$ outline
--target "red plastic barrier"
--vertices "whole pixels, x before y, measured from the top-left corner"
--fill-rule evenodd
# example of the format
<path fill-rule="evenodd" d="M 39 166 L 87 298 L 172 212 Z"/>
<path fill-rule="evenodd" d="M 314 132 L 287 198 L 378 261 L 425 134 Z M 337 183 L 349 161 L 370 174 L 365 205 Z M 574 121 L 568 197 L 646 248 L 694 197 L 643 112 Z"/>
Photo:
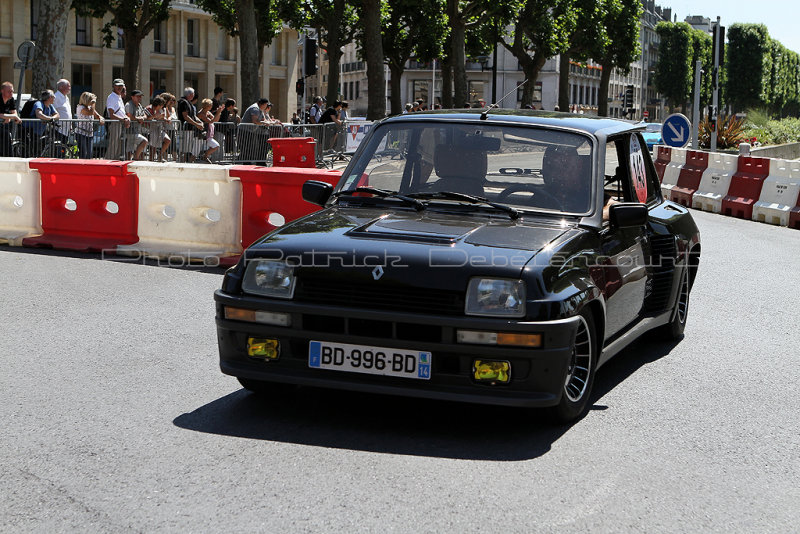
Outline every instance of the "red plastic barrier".
<path fill-rule="evenodd" d="M 138 242 L 137 230 L 139 185 L 137 176 L 127 170 L 128 162 L 97 160 L 32 159 L 29 164 L 31 168 L 39 171 L 41 178 L 41 191 L 42 235 L 23 239 L 23 246 L 46 247 L 60 249 L 86 251 L 97 251 L 115 249 L 117 245 L 133 244 Z"/>
<path fill-rule="evenodd" d="M 315 155 L 315 147 L 316 143 L 313 137 L 290 137 L 288 138 L 270 138 L 269 141 L 272 147 L 273 155 L 273 167 L 316 168 Z"/>
<path fill-rule="evenodd" d="M 319 207 L 302 200 L 302 185 L 309 180 L 323 181 L 335 186 L 341 177 L 341 170 L 309 169 L 249 166 L 234 166 L 230 168 L 230 176 L 240 178 L 242 186 L 242 244 L 245 248 L 267 233 L 280 226 L 269 221 L 273 216 L 273 222 L 280 222 L 281 217 L 287 223 L 320 209 Z"/>
<path fill-rule="evenodd" d="M 666 146 L 657 146 L 657 157 L 654 163 L 658 174 L 659 182 L 663 181 L 665 170 L 671 159 L 671 148 Z"/>
<path fill-rule="evenodd" d="M 797 199 L 796 206 L 790 210 L 790 215 L 789 222 L 788 226 L 791 228 L 800 229 L 800 196 L 799 194 Z"/>
<path fill-rule="evenodd" d="M 733 216 L 750 220 L 752 216 L 753 206 L 760 196 L 764 181 L 767 177 L 769 172 L 769 158 L 747 157 L 741 155 L 738 159 L 738 171 L 733 175 L 727 196 L 722 199 L 721 210 L 724 215 Z"/>
<path fill-rule="evenodd" d="M 670 199 L 675 202 L 687 207 L 691 207 L 692 203 L 692 198 L 699 186 L 703 173 L 708 168 L 708 153 L 697 151 L 687 151 L 686 162 L 680 172 L 677 184 L 670 191 Z"/>

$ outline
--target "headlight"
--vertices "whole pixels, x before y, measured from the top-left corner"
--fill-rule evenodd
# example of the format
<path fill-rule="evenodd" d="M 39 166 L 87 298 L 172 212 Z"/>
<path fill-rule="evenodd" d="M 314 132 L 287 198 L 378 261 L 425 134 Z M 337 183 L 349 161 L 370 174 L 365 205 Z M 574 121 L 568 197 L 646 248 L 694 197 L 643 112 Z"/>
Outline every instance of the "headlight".
<path fill-rule="evenodd" d="M 242 284 L 242 290 L 247 293 L 279 298 L 292 299 L 295 285 L 294 267 L 288 266 L 284 261 L 266 260 L 253 260 L 248 264 Z"/>
<path fill-rule="evenodd" d="M 483 278 L 471 278 L 467 291 L 465 311 L 466 315 L 472 315 L 506 317 L 525 317 L 525 304 L 526 294 L 524 281 L 518 280 L 492 279 Z"/>

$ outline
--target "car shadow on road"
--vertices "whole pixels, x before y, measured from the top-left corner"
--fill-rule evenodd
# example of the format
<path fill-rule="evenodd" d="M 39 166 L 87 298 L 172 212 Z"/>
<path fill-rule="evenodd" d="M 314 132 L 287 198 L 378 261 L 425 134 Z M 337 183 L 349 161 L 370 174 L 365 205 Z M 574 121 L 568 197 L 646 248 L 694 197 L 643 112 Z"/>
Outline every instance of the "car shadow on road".
<path fill-rule="evenodd" d="M 115 263 L 134 264 L 189 270 L 206 273 L 223 275 L 227 267 L 218 265 L 217 257 L 210 256 L 205 264 L 202 260 L 190 260 L 183 256 L 177 255 L 171 257 L 157 258 L 149 257 L 142 253 L 134 252 L 129 255 L 118 255 L 115 250 L 91 252 L 60 250 L 47 247 L 15 247 L 0 245 L 0 251 L 5 252 L 21 254 L 59 257 L 106 261 Z"/>
<path fill-rule="evenodd" d="M 252 439 L 372 452 L 457 459 L 504 461 L 520 461 L 536 458 L 549 452 L 553 444 L 574 425 L 556 426 L 549 422 L 542 411 L 418 399 L 307 387 L 302 387 L 280 399 L 263 399 L 241 389 L 175 418 L 173 424 L 186 430 Z M 592 417 L 592 410 L 604 410 L 609 408 L 598 403 L 605 395 L 641 367 L 664 357 L 675 347 L 674 343 L 651 343 L 637 342 L 611 360 L 598 374 L 587 419 Z"/>

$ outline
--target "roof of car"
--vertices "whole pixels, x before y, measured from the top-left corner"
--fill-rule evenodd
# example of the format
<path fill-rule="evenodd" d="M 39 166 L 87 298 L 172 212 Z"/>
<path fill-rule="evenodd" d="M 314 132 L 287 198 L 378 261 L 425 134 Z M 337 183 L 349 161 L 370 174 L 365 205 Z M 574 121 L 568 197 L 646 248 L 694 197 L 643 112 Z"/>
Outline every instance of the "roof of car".
<path fill-rule="evenodd" d="M 553 126 L 578 130 L 594 135 L 601 132 L 606 135 L 627 131 L 643 130 L 643 124 L 624 120 L 575 114 L 571 113 L 550 111 L 526 110 L 495 108 L 487 114 L 487 121 L 542 126 Z M 472 121 L 478 119 L 485 109 L 472 108 L 468 109 L 440 110 L 423 112 L 413 112 L 391 117 L 386 121 L 395 122 L 399 121 L 438 120 L 442 119 Z"/>

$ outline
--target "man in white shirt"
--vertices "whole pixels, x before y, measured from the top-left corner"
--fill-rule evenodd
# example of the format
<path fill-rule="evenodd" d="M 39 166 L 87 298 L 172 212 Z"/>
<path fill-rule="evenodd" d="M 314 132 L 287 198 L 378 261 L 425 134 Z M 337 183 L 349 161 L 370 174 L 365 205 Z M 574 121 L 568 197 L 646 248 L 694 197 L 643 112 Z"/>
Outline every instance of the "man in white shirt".
<path fill-rule="evenodd" d="M 106 159 L 120 159 L 122 152 L 123 131 L 130 126 L 130 120 L 125 112 L 123 96 L 126 91 L 125 82 L 121 79 L 115 79 L 112 83 L 112 91 L 107 98 L 106 107 L 106 112 L 109 119 L 112 119 L 107 124 L 107 136 L 108 142 L 106 155 Z"/>
<path fill-rule="evenodd" d="M 71 121 L 73 117 L 72 112 L 69 94 L 71 89 L 71 85 L 69 81 L 65 79 L 61 79 L 57 81 L 54 105 L 62 122 L 59 128 L 59 132 L 64 136 L 68 136 L 71 129 Z"/>

